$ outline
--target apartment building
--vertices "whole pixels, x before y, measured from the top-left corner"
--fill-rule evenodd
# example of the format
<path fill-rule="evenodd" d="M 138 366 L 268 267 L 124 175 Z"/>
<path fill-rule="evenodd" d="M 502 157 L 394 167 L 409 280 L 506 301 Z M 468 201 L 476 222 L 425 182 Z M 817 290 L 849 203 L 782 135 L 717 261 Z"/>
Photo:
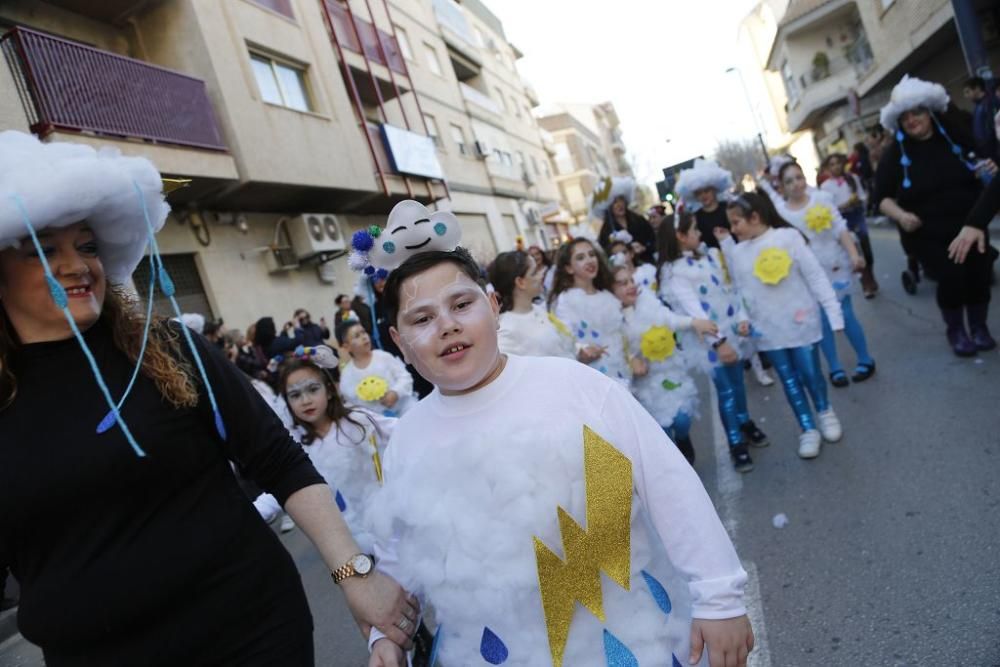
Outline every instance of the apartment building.
<path fill-rule="evenodd" d="M 0 88 L 18 94 L 0 96 L 0 127 L 32 131 L 48 140 L 73 140 L 150 158 L 166 176 L 191 179 L 191 185 L 169 194 L 173 211 L 159 240 L 183 307 L 241 327 L 266 314 L 283 321 L 299 306 L 329 318 L 337 292 L 351 293 L 357 281 L 343 257 L 353 230 L 383 222 L 393 204 L 408 197 L 457 213 L 468 245 L 482 260 L 514 246 L 517 236 L 530 243 L 545 241 L 540 212 L 558 200 L 558 187 L 541 166 L 549 160 L 531 113 L 533 94 L 518 77 L 514 63 L 520 53 L 505 39 L 502 26 L 483 4 L 450 0 L 62 0 L 8 0 L 0 5 L 0 30 L 6 67 L 0 65 Z M 141 293 L 147 269 L 141 265 L 134 282 Z"/>
<path fill-rule="evenodd" d="M 556 180 L 560 190 L 561 198 L 575 222 L 586 222 L 589 213 L 588 199 L 598 180 L 606 176 L 635 176 L 627 158 L 627 150 L 623 141 L 619 118 L 611 101 L 595 105 L 559 103 L 538 111 L 538 123 L 551 137 Z"/>
<path fill-rule="evenodd" d="M 788 101 L 787 112 L 789 129 L 794 132 L 811 129 L 821 152 L 847 149 L 862 138 L 866 128 L 877 123 L 879 108 L 887 102 L 892 88 L 905 73 L 941 83 L 948 89 L 955 104 L 968 107 L 960 92 L 968 74 L 954 22 L 951 0 L 792 0 L 780 19 L 767 62 L 768 69 L 781 75 Z M 981 1 L 977 5 L 987 47 L 994 63 L 1000 55 L 1000 35 L 997 30 L 998 10 L 995 2 Z"/>

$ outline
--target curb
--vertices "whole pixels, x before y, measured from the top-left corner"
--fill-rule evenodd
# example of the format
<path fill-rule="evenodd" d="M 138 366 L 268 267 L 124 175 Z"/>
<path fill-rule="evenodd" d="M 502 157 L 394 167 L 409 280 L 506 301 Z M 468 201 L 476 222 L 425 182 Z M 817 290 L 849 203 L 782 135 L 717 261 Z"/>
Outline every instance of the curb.
<path fill-rule="evenodd" d="M 0 645 L 18 633 L 17 620 L 17 607 L 0 613 Z"/>

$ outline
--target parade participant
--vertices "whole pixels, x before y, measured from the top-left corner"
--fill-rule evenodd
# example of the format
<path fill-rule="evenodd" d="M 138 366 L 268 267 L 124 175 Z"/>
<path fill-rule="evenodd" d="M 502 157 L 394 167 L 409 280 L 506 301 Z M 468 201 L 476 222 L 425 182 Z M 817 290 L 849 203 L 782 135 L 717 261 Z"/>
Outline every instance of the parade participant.
<path fill-rule="evenodd" d="M 978 172 L 991 173 L 997 169 L 991 160 L 978 165 L 966 160 L 966 152 L 973 144 L 961 129 L 942 115 L 948 108 L 949 97 L 942 85 L 904 76 L 892 91 L 890 102 L 882 108 L 880 119 L 883 126 L 896 136 L 896 142 L 886 148 L 877 168 L 876 189 L 880 211 L 899 224 L 902 244 L 937 281 L 936 300 L 946 327 L 948 341 L 956 355 L 964 357 L 995 348 L 996 344 L 987 327 L 992 266 L 996 252 L 970 254 L 964 263 L 956 264 L 948 256 L 949 245 L 960 235 L 966 217 L 973 208 L 982 187 Z"/>
<path fill-rule="evenodd" d="M 556 276 L 549 297 L 549 308 L 556 318 L 567 326 L 576 341 L 577 359 L 628 387 L 630 379 L 630 371 L 625 353 L 625 342 L 620 304 L 611 291 L 612 283 L 609 266 L 603 252 L 592 242 L 586 239 L 577 239 L 560 247 L 556 262 Z"/>
<path fill-rule="evenodd" d="M 350 561 L 358 551 L 325 483 L 279 421 L 222 352 L 181 326 L 150 317 L 153 285 L 143 308 L 124 289 L 148 244 L 153 277 L 179 315 L 179 308 L 154 238 L 168 216 L 159 175 L 148 161 L 76 144 L 43 143 L 28 134 L 0 132 L 0 565 L 8 565 L 21 586 L 19 631 L 42 650 L 47 665 L 313 664 L 312 616 L 293 559 L 245 499 L 230 469 L 231 461 L 283 504 L 334 571 Z M 417 610 L 394 581 L 371 575 L 344 580 L 344 593 L 363 630 L 373 621 L 401 642 L 408 636 L 393 625 L 401 616 L 416 617 Z"/>
<path fill-rule="evenodd" d="M 831 176 L 819 187 L 825 193 L 829 194 L 846 222 L 848 228 L 857 238 L 863 253 L 865 265 L 861 272 L 861 284 L 866 299 L 874 298 L 878 290 L 878 284 L 874 276 L 873 267 L 874 259 L 867 224 L 868 195 L 858 175 L 845 171 L 846 157 L 841 154 L 831 154 L 823 162 Z M 867 151 L 863 144 L 858 144 L 857 150 Z"/>
<path fill-rule="evenodd" d="M 725 201 L 719 201 L 733 186 L 733 179 L 731 173 L 712 160 L 696 159 L 692 168 L 681 170 L 675 187 L 684 204 L 685 210 L 694 212 L 703 242 L 710 247 L 718 248 L 718 243 L 713 230 L 717 228 L 729 229 L 729 222 L 726 213 Z"/>
<path fill-rule="evenodd" d="M 839 300 L 845 324 L 845 333 L 857 356 L 857 364 L 850 380 L 856 382 L 865 381 L 875 374 L 876 364 L 869 352 L 863 328 L 853 310 L 851 298 L 853 272 L 864 267 L 865 262 L 858 252 L 845 220 L 841 217 L 830 195 L 818 189 L 808 190 L 804 174 L 797 163 L 790 163 L 783 166 L 779 174 L 786 200 L 775 202 L 779 215 L 805 235 L 809 242 L 809 248 L 820 262 Z M 825 314 L 821 312 L 824 336 L 819 346 L 828 363 L 830 382 L 836 387 L 846 387 L 850 382 L 841 364 L 837 350 L 835 335 Z"/>
<path fill-rule="evenodd" d="M 372 553 L 373 539 L 362 517 L 374 494 L 382 482 L 382 457 L 396 420 L 375 414 L 367 410 L 347 407 L 341 398 L 332 374 L 337 369 L 338 361 L 330 347 L 321 346 L 314 348 L 299 348 L 293 357 L 283 362 L 280 371 L 279 390 L 290 408 L 294 423 L 290 434 L 301 445 L 316 469 L 325 479 L 356 541 L 364 553 Z M 272 494 L 261 494 L 253 503 L 265 521 L 272 521 L 281 511 L 281 506 Z"/>
<path fill-rule="evenodd" d="M 348 351 L 351 360 L 341 369 L 339 388 L 348 403 L 388 417 L 398 417 L 405 413 L 417 400 L 413 392 L 413 378 L 400 358 L 382 350 L 372 349 L 371 338 L 359 321 L 348 321 L 338 325 L 335 333 L 338 343 Z"/>
<path fill-rule="evenodd" d="M 542 292 L 539 297 L 542 302 L 551 288 L 554 278 L 554 268 L 553 263 L 549 254 L 537 245 L 533 245 L 528 247 L 528 252 L 534 261 L 535 265 L 542 274 Z"/>
<path fill-rule="evenodd" d="M 646 261 L 652 261 L 655 250 L 655 233 L 648 221 L 643 217 L 629 208 L 635 199 L 636 182 L 630 178 L 616 178 L 606 177 L 599 181 L 595 190 L 591 195 L 591 203 L 590 216 L 603 221 L 598 237 L 600 247 L 607 252 L 612 234 L 617 231 L 626 231 L 638 246 L 638 254 Z"/>
<path fill-rule="evenodd" d="M 503 353 L 527 356 L 554 356 L 577 359 L 574 337 L 568 328 L 541 305 L 533 302 L 542 294 L 542 281 L 545 267 L 536 265 L 533 256 L 523 252 L 516 251 L 499 254 L 490 266 L 488 272 L 490 283 L 494 286 L 500 306 L 498 343 Z"/>
<path fill-rule="evenodd" d="M 690 464 L 695 461 L 695 452 L 690 437 L 692 419 L 697 416 L 698 389 L 689 372 L 696 364 L 689 353 L 681 350 L 675 339 L 675 332 L 694 330 L 699 336 L 718 333 L 718 327 L 711 321 L 677 314 L 655 299 L 640 299 L 638 287 L 633 278 L 633 270 L 623 262 L 613 262 L 622 256 L 617 255 L 612 258 L 613 291 L 622 306 L 633 377 L 632 394 L 666 432 Z"/>
<path fill-rule="evenodd" d="M 732 199 L 727 207 L 733 232 L 741 240 L 737 245 L 726 232 L 720 239 L 732 276 L 747 307 L 748 323 L 741 323 L 741 332 L 755 334 L 758 349 L 767 354 L 779 376 L 787 398 L 802 430 L 798 452 L 801 458 L 813 458 L 819 455 L 822 441 L 837 442 L 842 436 L 842 427 L 828 400 L 826 383 L 820 369 L 817 343 L 823 338 L 819 305 L 824 310 L 834 330 L 839 331 L 845 328 L 839 302 L 822 267 L 801 233 L 780 217 L 770 200 L 765 194 L 747 193 Z M 807 392 L 817 413 L 815 421 L 805 392 Z"/>
<path fill-rule="evenodd" d="M 339 294 L 335 299 L 335 303 L 337 310 L 334 319 L 334 330 L 336 330 L 336 326 L 344 322 L 351 321 L 355 321 L 362 322 L 361 318 L 357 312 L 352 308 L 352 299 L 345 294 Z"/>
<path fill-rule="evenodd" d="M 619 254 L 623 255 L 633 271 L 633 278 L 642 295 L 656 297 L 658 289 L 656 263 L 643 261 L 641 253 L 637 254 L 636 246 L 628 232 L 620 231 L 612 234 L 608 250 L 609 258 Z"/>
<path fill-rule="evenodd" d="M 422 375 L 432 380 L 437 389 L 399 421 L 384 460 L 386 482 L 372 506 L 380 565 L 409 583 L 435 608 L 437 656 L 442 664 L 570 665 L 669 664 L 680 656 L 695 663 L 706 650 L 712 666 L 744 665 L 753 641 L 741 597 L 746 576 L 700 481 L 658 425 L 622 386 L 581 364 L 560 358 L 501 355 L 496 338 L 499 305 L 483 288 L 475 262 L 459 244 L 458 221 L 448 212 L 431 213 L 417 202 L 402 202 L 393 209 L 386 230 L 370 253 L 371 262 L 391 262 L 384 293 L 393 338 Z M 404 665 L 404 655 L 395 645 L 373 633 L 372 665 Z M 554 553 L 562 534 L 566 561 Z M 687 585 L 674 586 L 673 571 L 684 577 Z M 599 568 L 613 579 L 601 585 Z M 408 246 L 420 246 L 416 253 L 400 251 Z"/>
<path fill-rule="evenodd" d="M 659 235 L 659 244 L 661 297 L 680 312 L 691 317 L 709 317 L 718 327 L 718 333 L 703 338 L 699 350 L 706 343 L 710 346 L 701 365 L 710 374 L 717 393 L 719 414 L 725 430 L 734 466 L 740 472 L 752 471 L 753 463 L 748 450 L 749 445 L 759 448 L 768 446 L 769 440 L 749 417 L 741 358 L 749 357 L 753 349 L 747 337 L 740 333 L 740 324 L 747 320 L 740 294 L 728 276 L 718 248 L 708 248 L 704 254 L 699 229 L 693 214 L 685 213 L 677 217 L 677 228 L 670 222 L 664 222 Z"/>

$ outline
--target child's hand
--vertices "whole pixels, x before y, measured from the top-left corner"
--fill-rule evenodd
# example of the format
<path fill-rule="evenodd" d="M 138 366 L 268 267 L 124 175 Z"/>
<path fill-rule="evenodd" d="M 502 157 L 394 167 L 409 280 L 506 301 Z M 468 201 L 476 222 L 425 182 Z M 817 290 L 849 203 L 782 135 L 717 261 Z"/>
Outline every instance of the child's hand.
<path fill-rule="evenodd" d="M 639 357 L 633 357 L 630 362 L 631 369 L 634 376 L 639 377 L 645 376 L 648 372 L 648 363 L 643 359 Z"/>
<path fill-rule="evenodd" d="M 710 320 L 694 318 L 692 322 L 692 327 L 701 339 L 706 335 L 716 335 L 718 332 L 718 325 Z"/>
<path fill-rule="evenodd" d="M 720 242 L 730 237 L 730 231 L 724 227 L 718 226 L 713 229 L 713 233 L 716 238 Z"/>
<path fill-rule="evenodd" d="M 691 630 L 691 654 L 688 662 L 693 665 L 700 661 L 704 647 L 707 643 L 710 667 L 746 667 L 748 654 L 753 649 L 755 641 L 748 617 L 744 615 L 736 618 L 715 620 L 701 619 L 693 619 Z"/>
<path fill-rule="evenodd" d="M 577 357 L 580 362 L 585 363 L 591 363 L 601 358 L 606 351 L 605 347 L 594 345 L 587 345 L 578 352 Z"/>
<path fill-rule="evenodd" d="M 383 638 L 374 643 L 368 665 L 370 667 L 406 667 L 405 655 L 402 649 L 387 638 Z"/>
<path fill-rule="evenodd" d="M 852 259 L 853 271 L 858 272 L 863 271 L 866 266 L 865 258 L 861 254 L 856 254 Z"/>
<path fill-rule="evenodd" d="M 723 341 L 717 348 L 718 357 L 721 362 L 726 365 L 733 364 L 739 361 L 739 356 L 735 349 L 727 341 Z"/>
<path fill-rule="evenodd" d="M 392 408 L 398 401 L 399 397 L 397 393 L 389 389 L 383 396 L 380 400 L 380 403 L 384 406 L 388 408 Z"/>
<path fill-rule="evenodd" d="M 751 325 L 749 321 L 744 320 L 744 321 L 739 322 L 737 329 L 738 335 L 745 337 L 751 335 Z"/>

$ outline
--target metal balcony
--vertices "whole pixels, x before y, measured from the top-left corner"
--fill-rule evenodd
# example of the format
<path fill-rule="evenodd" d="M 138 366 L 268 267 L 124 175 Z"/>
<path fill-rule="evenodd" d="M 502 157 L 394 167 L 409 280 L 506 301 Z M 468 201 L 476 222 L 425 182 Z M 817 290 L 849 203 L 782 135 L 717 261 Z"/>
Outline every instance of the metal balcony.
<path fill-rule="evenodd" d="M 150 64 L 28 29 L 17 27 L 0 38 L 0 44 L 12 73 L 18 93 L 33 132 L 43 137 L 55 130 L 81 131 L 120 138 L 128 138 L 214 150 L 226 150 L 226 145 L 202 80 Z"/>
<path fill-rule="evenodd" d="M 351 16 L 344 6 L 334 0 L 326 0 L 326 5 L 332 29 L 338 42 L 343 48 L 365 56 L 370 61 L 390 68 L 396 73 L 407 74 L 406 66 L 396 39 L 389 33 L 358 17 L 353 17 L 353 29 L 351 23 Z"/>

